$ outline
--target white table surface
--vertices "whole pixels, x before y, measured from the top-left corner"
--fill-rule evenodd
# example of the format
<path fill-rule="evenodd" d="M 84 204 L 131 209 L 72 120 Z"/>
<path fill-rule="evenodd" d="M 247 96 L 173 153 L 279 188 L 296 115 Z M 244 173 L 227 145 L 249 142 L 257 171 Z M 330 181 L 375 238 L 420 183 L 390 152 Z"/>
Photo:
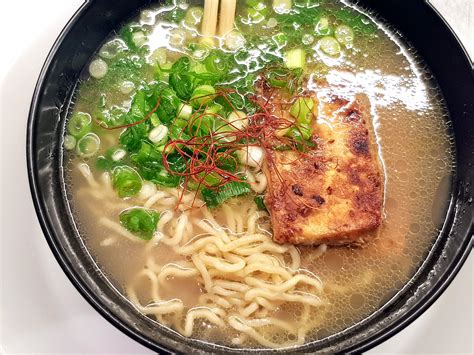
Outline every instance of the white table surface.
<path fill-rule="evenodd" d="M 26 121 L 31 97 L 40 69 L 53 42 L 66 22 L 80 5 L 82 0 L 47 0 L 11 1 L 1 0 L 0 5 L 0 163 L 0 354 L 30 353 L 125 354 L 152 353 L 149 350 L 122 334 L 97 313 L 79 294 L 67 279 L 47 246 L 36 217 L 30 195 L 27 178 L 25 153 Z M 374 353 L 473 353 L 473 259 L 471 255 L 459 274 L 447 290 L 430 309 L 407 328 L 370 352 Z M 434 2 L 454 27 L 474 58 L 474 0 L 435 0 Z"/>

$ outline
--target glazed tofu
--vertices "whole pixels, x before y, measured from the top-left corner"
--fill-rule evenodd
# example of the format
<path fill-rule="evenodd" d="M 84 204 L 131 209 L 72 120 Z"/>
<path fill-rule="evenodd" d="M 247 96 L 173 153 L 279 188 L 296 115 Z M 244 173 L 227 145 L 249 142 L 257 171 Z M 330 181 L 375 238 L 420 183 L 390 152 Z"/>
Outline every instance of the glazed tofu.
<path fill-rule="evenodd" d="M 364 242 L 368 232 L 376 229 L 380 226 L 382 219 L 383 186 L 382 173 L 375 142 L 371 128 L 371 119 L 369 102 L 365 95 L 356 95 L 351 101 L 328 94 L 319 94 L 314 98 L 315 106 L 313 128 L 313 140 L 317 146 L 303 154 L 295 151 L 274 151 L 266 163 L 265 171 L 268 181 L 266 205 L 271 215 L 274 241 L 281 243 L 315 245 L 322 244 L 341 245 Z"/>

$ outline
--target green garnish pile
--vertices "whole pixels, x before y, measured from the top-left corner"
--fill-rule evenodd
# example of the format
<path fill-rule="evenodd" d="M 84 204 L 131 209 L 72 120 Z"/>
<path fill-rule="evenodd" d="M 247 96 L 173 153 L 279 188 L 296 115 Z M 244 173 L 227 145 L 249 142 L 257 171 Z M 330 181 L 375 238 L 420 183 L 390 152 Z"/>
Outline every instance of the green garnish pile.
<path fill-rule="evenodd" d="M 65 149 L 76 152 L 77 156 L 94 163 L 99 170 L 110 172 L 114 189 L 120 198 L 128 198 L 138 195 L 145 180 L 164 187 L 177 187 L 183 184 L 191 159 L 209 159 L 208 155 L 192 150 L 185 141 L 243 129 L 223 124 L 230 117 L 249 117 L 260 112 L 262 108 L 253 100 L 256 82 L 262 78 L 270 89 L 282 90 L 291 96 L 302 93 L 305 75 L 309 67 L 319 80 L 323 80 L 329 66 L 317 56 L 326 56 L 333 59 L 350 52 L 357 36 L 375 36 L 376 25 L 364 15 L 350 8 L 328 0 L 279 0 L 269 1 L 247 0 L 242 8 L 238 9 L 235 34 L 242 44 L 222 42 L 224 50 L 211 45 L 197 36 L 203 9 L 196 7 L 189 8 L 176 1 L 166 1 L 166 10 L 156 18 L 162 29 L 166 29 L 175 52 L 162 48 L 150 49 L 148 40 L 156 29 L 150 24 L 134 22 L 122 28 L 115 37 L 103 45 L 89 69 L 92 76 L 82 84 L 78 99 L 83 105 L 68 120 L 64 142 Z M 199 176 L 203 184 L 186 183 L 185 188 L 199 190 L 200 195 L 211 209 L 234 197 L 252 194 L 252 190 L 243 177 L 240 181 L 225 180 L 225 171 L 230 175 L 239 173 L 236 165 L 246 165 L 233 153 L 213 163 L 220 172 L 204 171 Z M 144 239 L 150 239 L 155 233 L 159 215 L 152 210 L 134 208 L 123 211 L 119 221 L 131 232 Z M 309 117 L 313 102 L 300 96 L 289 109 L 296 126 L 286 132 L 286 136 L 299 141 L 309 141 L 312 133 Z M 117 136 L 116 146 L 101 147 L 101 137 L 108 132 Z M 253 196 L 259 209 L 265 209 L 263 195 Z M 214 151 L 225 150 L 229 143 L 219 148 L 218 141 Z"/>

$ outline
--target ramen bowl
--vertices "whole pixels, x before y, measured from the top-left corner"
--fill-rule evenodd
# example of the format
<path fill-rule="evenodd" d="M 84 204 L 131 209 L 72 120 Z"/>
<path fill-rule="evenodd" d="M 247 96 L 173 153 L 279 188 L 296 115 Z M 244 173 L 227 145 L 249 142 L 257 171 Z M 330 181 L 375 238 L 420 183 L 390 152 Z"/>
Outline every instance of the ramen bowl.
<path fill-rule="evenodd" d="M 92 56 L 113 30 L 138 14 L 139 10 L 152 3 L 148 1 L 117 1 L 112 4 L 104 0 L 85 2 L 66 26 L 53 47 L 41 72 L 33 98 L 28 124 L 27 157 L 30 186 L 40 224 L 53 253 L 71 282 L 91 305 L 108 320 L 127 335 L 153 350 L 160 352 L 239 352 L 243 350 L 184 337 L 168 328 L 159 325 L 133 307 L 114 287 L 100 270 L 81 240 L 69 206 L 63 167 L 62 139 L 64 123 L 72 107 L 72 99 L 80 77 Z M 473 68 L 466 53 L 449 27 L 428 3 L 420 1 L 368 1 L 357 2 L 359 6 L 376 14 L 381 21 L 402 34 L 406 41 L 412 45 L 433 74 L 444 98 L 449 114 L 450 125 L 455 142 L 455 172 L 449 188 L 449 204 L 442 217 L 443 223 L 434 242 L 424 260 L 408 282 L 380 308 L 361 321 L 337 333 L 281 352 L 335 352 L 364 351 L 380 343 L 405 327 L 428 308 L 451 282 L 472 249 L 473 214 L 472 193 L 474 154 L 474 85 Z M 262 349 L 244 349 L 261 353 Z"/>

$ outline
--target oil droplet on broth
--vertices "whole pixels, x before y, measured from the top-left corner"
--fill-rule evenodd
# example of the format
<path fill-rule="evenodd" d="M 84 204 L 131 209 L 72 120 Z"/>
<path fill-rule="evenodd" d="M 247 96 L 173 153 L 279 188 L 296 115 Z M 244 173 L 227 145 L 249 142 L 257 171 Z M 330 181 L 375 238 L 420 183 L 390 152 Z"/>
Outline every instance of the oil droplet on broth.
<path fill-rule="evenodd" d="M 360 294 L 355 293 L 350 296 L 350 306 L 354 309 L 358 309 L 364 306 L 365 300 L 364 296 Z"/>

